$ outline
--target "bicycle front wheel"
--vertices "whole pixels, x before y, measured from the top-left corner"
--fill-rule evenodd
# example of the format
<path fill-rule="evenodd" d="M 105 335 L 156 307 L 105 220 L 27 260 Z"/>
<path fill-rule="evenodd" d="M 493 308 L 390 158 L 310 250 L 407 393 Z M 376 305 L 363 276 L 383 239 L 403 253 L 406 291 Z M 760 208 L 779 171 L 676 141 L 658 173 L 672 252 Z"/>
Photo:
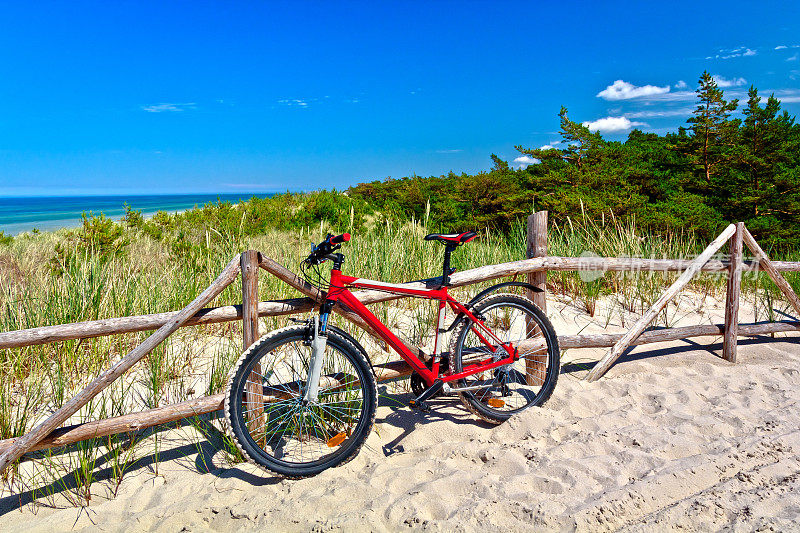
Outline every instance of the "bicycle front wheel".
<path fill-rule="evenodd" d="M 261 338 L 242 355 L 232 371 L 225 402 L 225 412 L 233 438 L 243 454 L 258 465 L 283 476 L 295 478 L 313 476 L 324 470 L 347 462 L 356 455 L 365 441 L 373 425 L 377 404 L 377 390 L 374 377 L 364 356 L 351 342 L 333 332 L 329 333 L 323 359 L 318 398 L 315 402 L 302 399 L 310 372 L 311 348 L 309 344 L 310 332 L 308 326 L 291 326 L 271 333 Z"/>
<path fill-rule="evenodd" d="M 555 387 L 560 369 L 560 360 L 557 336 L 552 325 L 543 312 L 528 298 L 508 293 L 502 293 L 486 297 L 474 306 L 473 311 L 502 343 L 512 343 L 519 348 L 519 359 L 513 363 L 470 376 L 457 382 L 456 387 L 474 387 L 478 389 L 459 393 L 461 400 L 470 411 L 490 423 L 498 424 L 508 419 L 512 415 L 530 407 L 544 403 L 549 397 Z M 478 362 L 504 357 L 506 353 L 501 347 L 495 356 L 496 346 L 489 346 L 483 341 L 487 336 L 471 321 L 464 321 L 455 330 L 452 337 L 450 352 L 450 373 L 458 373 Z"/>

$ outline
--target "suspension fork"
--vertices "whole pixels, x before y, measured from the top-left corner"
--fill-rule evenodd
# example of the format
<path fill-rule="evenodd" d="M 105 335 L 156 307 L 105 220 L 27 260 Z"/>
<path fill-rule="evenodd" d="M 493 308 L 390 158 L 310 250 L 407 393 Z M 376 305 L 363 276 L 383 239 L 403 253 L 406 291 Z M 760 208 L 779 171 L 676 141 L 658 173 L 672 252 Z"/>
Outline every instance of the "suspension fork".
<path fill-rule="evenodd" d="M 327 324 L 333 302 L 327 300 L 321 305 L 319 315 L 314 316 L 311 334 L 311 355 L 309 363 L 309 374 L 308 379 L 303 397 L 304 401 L 312 403 L 318 403 L 319 384 L 320 382 L 322 365 L 327 341 Z"/>

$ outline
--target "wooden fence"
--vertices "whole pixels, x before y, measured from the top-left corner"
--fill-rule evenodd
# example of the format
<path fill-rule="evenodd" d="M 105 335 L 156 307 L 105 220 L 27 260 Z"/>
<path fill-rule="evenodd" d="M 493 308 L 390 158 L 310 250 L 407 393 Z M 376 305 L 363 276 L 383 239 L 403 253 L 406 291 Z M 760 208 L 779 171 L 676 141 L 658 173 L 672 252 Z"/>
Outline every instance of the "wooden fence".
<path fill-rule="evenodd" d="M 611 347 L 607 353 L 589 373 L 586 379 L 596 381 L 630 346 L 702 336 L 724 336 L 723 357 L 735 363 L 738 337 L 800 330 L 800 320 L 752 324 L 738 324 L 738 311 L 742 272 L 746 270 L 765 270 L 800 316 L 800 300 L 780 273 L 787 271 L 800 271 L 800 262 L 772 262 L 742 223 L 731 224 L 695 260 L 582 257 L 555 257 L 547 255 L 547 212 L 536 212 L 528 218 L 528 258 L 520 261 L 485 266 L 456 273 L 451 276 L 452 287 L 460 287 L 511 276 L 527 275 L 529 282 L 545 290 L 547 271 L 586 271 L 683 272 L 680 276 L 642 317 L 625 334 L 562 335 L 558 337 L 561 348 Z M 180 327 L 243 320 L 243 349 L 259 338 L 258 317 L 290 315 L 311 311 L 322 298 L 321 292 L 278 263 L 256 251 L 249 250 L 235 257 L 210 286 L 181 311 L 50 326 L 0 333 L 0 349 L 150 330 L 157 331 L 96 378 L 77 395 L 24 436 L 0 441 L 0 472 L 28 451 L 67 445 L 83 440 L 143 429 L 223 409 L 224 394 L 217 394 L 131 414 L 65 427 L 59 427 L 84 405 L 129 369 Z M 728 277 L 725 323 L 644 331 L 670 300 L 700 272 L 726 273 Z M 301 292 L 306 297 L 275 301 L 258 302 L 257 289 L 259 267 Z M 241 274 L 242 278 L 242 306 L 204 307 Z M 397 379 L 411 374 L 411 368 L 401 360 L 375 366 L 379 381 Z M 360 291 L 354 294 L 366 305 L 404 297 L 377 291 Z M 333 310 L 371 334 L 376 335 L 365 322 L 345 307 L 338 306 Z M 544 292 L 534 292 L 530 295 L 542 309 L 546 305 Z M 729 246 L 728 260 L 712 258 L 728 242 Z M 748 246 L 756 261 L 742 261 L 743 244 Z M 406 284 L 421 287 L 437 283 L 438 277 Z M 409 346 L 413 351 L 421 352 L 420 347 Z"/>

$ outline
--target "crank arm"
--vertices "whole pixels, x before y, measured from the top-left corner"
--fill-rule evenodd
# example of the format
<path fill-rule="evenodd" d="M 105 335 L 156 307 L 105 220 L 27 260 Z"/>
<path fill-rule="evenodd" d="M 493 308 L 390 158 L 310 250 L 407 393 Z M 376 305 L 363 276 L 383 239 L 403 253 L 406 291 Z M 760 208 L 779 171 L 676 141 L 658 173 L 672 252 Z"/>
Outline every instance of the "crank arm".
<path fill-rule="evenodd" d="M 495 383 L 483 385 L 479 385 L 463 387 L 452 387 L 445 383 L 442 390 L 446 394 L 455 394 L 455 393 L 472 391 L 483 390 L 494 388 L 500 384 Z"/>

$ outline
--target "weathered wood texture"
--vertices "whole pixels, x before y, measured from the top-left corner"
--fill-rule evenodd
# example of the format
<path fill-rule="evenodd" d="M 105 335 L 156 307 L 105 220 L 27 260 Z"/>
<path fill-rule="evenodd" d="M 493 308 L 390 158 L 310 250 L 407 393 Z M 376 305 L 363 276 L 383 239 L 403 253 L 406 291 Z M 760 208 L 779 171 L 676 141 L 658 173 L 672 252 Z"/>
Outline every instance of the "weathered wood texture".
<path fill-rule="evenodd" d="M 259 297 L 258 292 L 259 254 L 256 250 L 249 250 L 241 254 L 242 297 L 243 335 L 243 351 L 250 347 L 259 338 L 258 309 Z"/>
<path fill-rule="evenodd" d="M 310 297 L 258 303 L 254 308 L 251 298 L 246 297 L 243 283 L 243 296 L 247 309 L 244 313 L 242 305 L 202 309 L 203 305 L 212 299 L 237 275 L 240 258 L 236 257 L 207 290 L 182 311 L 87 322 L 0 333 L 0 348 L 5 348 L 155 329 L 159 330 L 125 358 L 95 380 L 84 392 L 93 390 L 96 382 L 101 387 L 95 394 L 133 364 L 132 355 L 142 357 L 150 344 L 150 350 L 158 344 L 161 332 L 169 330 L 165 337 L 179 327 L 237 320 L 244 318 L 252 324 L 254 315 L 261 316 L 291 315 L 312 310 L 321 297 L 320 292 L 283 267 L 268 258 L 258 257 L 259 265 Z M 51 425 L 58 412 L 28 435 L 0 442 L 2 466 L 6 466 L 18 452 L 64 445 L 91 438 L 146 428 L 221 409 L 224 395 L 218 394 L 143 412 L 52 430 L 39 440 L 45 424 Z M 737 264 L 721 261 L 708 261 L 698 267 L 698 261 L 633 259 L 540 257 L 526 260 L 477 268 L 454 274 L 451 281 L 457 287 L 517 274 L 558 270 L 655 271 L 730 272 Z M 800 302 L 779 271 L 800 271 L 800 262 L 774 262 L 770 260 L 745 228 L 741 235 L 757 257 L 757 261 L 741 263 L 743 269 L 754 270 L 761 265 L 779 285 L 799 314 Z M 720 324 L 647 331 L 626 342 L 635 345 L 668 341 L 698 336 L 715 336 L 724 334 L 728 328 Z M 559 336 L 559 342 L 562 349 L 614 346 L 630 334 Z M 780 332 L 800 331 L 800 322 L 778 322 L 774 323 L 739 325 L 739 336 L 754 336 Z M 412 371 L 404 361 L 396 361 L 378 366 L 379 381 L 402 378 Z M 366 304 L 403 298 L 378 291 L 359 291 L 355 295 Z M 348 310 L 343 310 L 343 315 L 369 331 L 369 327 Z M 425 287 L 436 283 L 437 277 L 407 284 L 411 286 Z M 256 340 L 257 334 L 251 327 L 248 338 Z"/>
<path fill-rule="evenodd" d="M 156 330 L 176 317 L 180 311 L 116 318 L 34 328 L 0 333 L 0 349 L 37 345 L 84 338 L 92 338 L 120 334 Z M 183 326 L 193 326 L 242 320 L 242 305 L 234 305 L 201 309 L 197 314 L 185 322 Z M 312 302 L 306 298 L 295 298 L 286 300 L 258 302 L 258 316 L 272 316 L 289 315 L 306 312 L 312 309 Z"/>
<path fill-rule="evenodd" d="M 157 346 L 217 295 L 234 280 L 240 268 L 238 255 L 226 267 L 214 282 L 176 316 L 115 364 L 98 376 L 78 394 L 66 402 L 43 422 L 19 439 L 0 456 L 0 472 L 48 435 L 99 393 Z"/>
<path fill-rule="evenodd" d="M 71 426 L 54 430 L 30 450 L 31 451 L 73 444 L 79 441 L 121 433 L 140 430 L 223 409 L 224 394 L 217 394 L 145 411 Z M 646 331 L 631 344 L 638 345 L 671 341 L 700 336 L 722 336 L 726 328 L 723 323 L 715 325 L 704 325 Z M 622 334 L 598 334 L 596 335 L 574 335 L 558 336 L 561 349 L 578 348 L 611 347 L 622 337 Z M 782 332 L 800 332 L 800 322 L 777 322 L 773 323 L 740 325 L 739 332 L 740 336 L 756 336 Z M 400 379 L 409 375 L 413 370 L 402 360 L 374 366 L 379 382 Z M 0 454 L 19 439 L 13 438 L 0 441 Z"/>
<path fill-rule="evenodd" d="M 761 268 L 766 271 L 775 284 L 779 287 L 784 296 L 790 303 L 800 317 L 800 299 L 789 284 L 766 254 L 747 229 L 745 228 L 743 234 L 744 242 L 759 261 Z"/>
<path fill-rule="evenodd" d="M 703 251 L 681 275 L 662 295 L 653 305 L 623 336 L 609 351 L 604 357 L 592 370 L 585 379 L 593 382 L 601 377 L 628 347 L 649 325 L 679 291 L 683 289 L 710 259 L 730 238 L 736 232 L 736 226 L 731 224 Z"/>
<path fill-rule="evenodd" d="M 258 298 L 259 252 L 252 250 L 241 253 L 242 300 L 243 328 L 243 352 L 258 340 L 259 336 L 258 315 Z M 258 427 L 263 426 L 263 401 L 262 370 L 260 364 L 256 363 L 252 369 L 245 388 L 245 398 L 246 410 L 249 420 Z"/>
<path fill-rule="evenodd" d="M 224 394 L 216 394 L 140 412 L 59 428 L 52 431 L 28 451 L 32 451 L 68 445 L 87 439 L 103 437 L 115 434 L 136 431 L 223 409 Z M 20 438 L 13 438 L 0 441 L 0 454 L 11 446 Z"/>
<path fill-rule="evenodd" d="M 570 258 L 550 256 L 476 268 L 455 273 L 450 279 L 453 286 L 458 287 L 515 275 L 546 270 L 563 271 L 585 270 L 647 272 L 684 271 L 691 262 L 683 260 L 638 259 L 630 258 Z M 54 342 L 152 330 L 158 329 L 176 317 L 180 311 L 153 314 L 41 327 L 0 333 L 0 349 L 44 344 Z M 259 302 L 258 313 L 260 317 L 289 315 L 307 312 L 315 307 L 314 301 L 307 298 L 295 298 L 286 300 Z M 190 326 L 242 320 L 241 306 L 223 306 L 200 310 L 182 325 Z M 365 304 L 399 299 L 403 296 L 392 295 L 378 291 L 360 291 L 354 294 Z M 702 267 L 703 272 L 728 272 L 729 262 L 712 260 Z M 772 261 L 772 266 L 779 272 L 800 271 L 800 262 L 784 262 Z M 439 277 L 409 283 L 409 285 L 423 287 L 435 283 Z M 758 261 L 744 263 L 743 268 L 747 270 L 757 269 Z"/>
<path fill-rule="evenodd" d="M 548 211 L 539 211 L 529 216 L 527 220 L 527 259 L 533 258 L 546 257 L 548 250 L 548 232 L 547 234 L 548 215 Z M 542 290 L 542 292 L 536 292 L 528 291 L 527 296 L 541 309 L 546 312 L 546 290 L 547 272 L 543 270 L 529 273 L 527 276 L 527 282 Z"/>
<path fill-rule="evenodd" d="M 731 362 L 736 362 L 739 319 L 739 308 L 742 274 L 742 250 L 744 223 L 738 222 L 736 226 L 736 230 L 730 241 L 729 249 L 730 261 L 726 295 L 725 328 L 723 343 L 723 358 Z"/>
<path fill-rule="evenodd" d="M 115 434 L 136 431 L 223 409 L 225 395 L 221 393 L 144 411 L 70 426 L 54 430 L 27 451 L 32 451 L 68 445 L 87 439 L 103 437 Z M 395 361 L 375 366 L 376 374 L 379 382 L 399 379 L 408 376 L 413 370 L 403 361 Z M 21 439 L 19 438 L 0 440 L 0 453 L 4 452 Z"/>
<path fill-rule="evenodd" d="M 643 333 L 633 341 L 630 345 L 639 345 L 679 340 L 689 338 L 707 336 L 720 336 L 724 334 L 725 324 L 707 325 L 700 325 L 650 330 Z M 564 335 L 558 337 L 560 349 L 613 347 L 625 334 L 598 334 Z M 743 337 L 763 335 L 782 332 L 795 332 L 800 331 L 800 322 L 793 322 L 786 321 L 755 324 L 739 324 L 739 336 Z"/>
<path fill-rule="evenodd" d="M 546 257 L 548 245 L 547 224 L 547 211 L 539 211 L 529 216 L 527 220 L 527 258 Z M 539 288 L 541 292 L 527 290 L 525 295 L 546 313 L 546 291 L 547 271 L 527 273 L 527 282 Z M 536 361 L 532 359 L 526 359 L 526 380 L 529 385 L 534 385 L 537 375 Z M 535 325 L 529 324 L 526 329 L 529 337 L 536 334 Z"/>

